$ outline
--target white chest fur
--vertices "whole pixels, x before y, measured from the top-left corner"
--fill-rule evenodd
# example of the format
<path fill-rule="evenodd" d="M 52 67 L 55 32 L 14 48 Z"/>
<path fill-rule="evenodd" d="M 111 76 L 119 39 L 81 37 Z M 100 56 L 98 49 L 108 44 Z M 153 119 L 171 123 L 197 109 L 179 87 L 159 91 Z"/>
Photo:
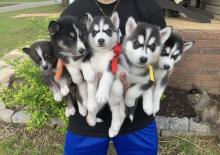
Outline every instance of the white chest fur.
<path fill-rule="evenodd" d="M 163 78 L 167 73 L 167 71 L 166 70 L 162 70 L 158 69 L 159 70 L 155 70 L 155 79 L 159 81 L 163 79 Z"/>
<path fill-rule="evenodd" d="M 111 60 L 113 59 L 114 55 L 113 51 L 104 51 L 100 52 L 95 52 L 94 56 L 91 59 L 91 64 L 93 68 L 95 71 L 96 72 L 102 72 L 106 70 Z"/>

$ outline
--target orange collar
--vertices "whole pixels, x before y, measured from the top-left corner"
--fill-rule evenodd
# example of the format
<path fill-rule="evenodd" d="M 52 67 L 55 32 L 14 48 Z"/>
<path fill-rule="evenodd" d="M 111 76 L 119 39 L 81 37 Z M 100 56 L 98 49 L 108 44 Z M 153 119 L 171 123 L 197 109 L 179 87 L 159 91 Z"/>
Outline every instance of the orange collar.
<path fill-rule="evenodd" d="M 63 71 L 65 65 L 63 60 L 62 59 L 58 59 L 56 69 L 55 76 L 54 77 L 55 81 L 59 81 L 62 75 Z"/>

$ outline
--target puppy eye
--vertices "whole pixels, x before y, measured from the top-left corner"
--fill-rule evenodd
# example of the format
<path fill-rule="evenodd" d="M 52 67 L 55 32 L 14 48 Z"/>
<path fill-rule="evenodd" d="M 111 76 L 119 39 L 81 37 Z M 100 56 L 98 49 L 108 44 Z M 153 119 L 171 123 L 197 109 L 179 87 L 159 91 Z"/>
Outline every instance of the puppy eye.
<path fill-rule="evenodd" d="M 165 49 L 162 49 L 161 54 L 161 56 L 166 56 L 167 54 Z"/>
<path fill-rule="evenodd" d="M 93 30 L 92 33 L 93 37 L 94 36 L 96 35 L 98 31 Z"/>
<path fill-rule="evenodd" d="M 136 49 L 140 47 L 141 45 L 138 40 L 134 40 L 133 44 L 133 48 Z"/>
<path fill-rule="evenodd" d="M 154 52 L 156 47 L 156 43 L 154 43 L 152 44 L 147 46 L 152 50 L 150 51 Z"/>
<path fill-rule="evenodd" d="M 108 29 L 109 30 L 104 31 L 109 35 L 111 35 L 112 31 Z"/>
<path fill-rule="evenodd" d="M 172 55 L 171 58 L 173 58 L 175 61 L 179 55 L 178 54 L 176 55 Z"/>

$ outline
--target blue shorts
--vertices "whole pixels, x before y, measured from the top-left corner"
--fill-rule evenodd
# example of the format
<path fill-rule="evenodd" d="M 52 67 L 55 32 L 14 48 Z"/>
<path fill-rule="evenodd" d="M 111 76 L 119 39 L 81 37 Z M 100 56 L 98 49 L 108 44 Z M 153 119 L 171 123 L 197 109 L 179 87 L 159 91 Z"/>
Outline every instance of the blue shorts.
<path fill-rule="evenodd" d="M 118 136 L 111 139 L 109 138 L 101 138 L 84 136 L 75 134 L 69 131 L 67 131 L 64 149 L 64 155 L 106 155 L 107 153 L 108 147 L 110 140 L 112 140 L 118 155 L 157 155 L 158 141 L 157 129 L 156 124 L 154 119 L 146 128 L 145 128 L 136 132 L 125 135 Z"/>

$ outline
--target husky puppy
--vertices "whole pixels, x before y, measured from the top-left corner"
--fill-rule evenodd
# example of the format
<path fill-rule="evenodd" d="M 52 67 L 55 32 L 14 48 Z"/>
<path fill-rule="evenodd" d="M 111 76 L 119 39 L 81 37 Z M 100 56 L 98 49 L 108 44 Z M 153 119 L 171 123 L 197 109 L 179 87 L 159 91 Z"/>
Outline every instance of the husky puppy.
<path fill-rule="evenodd" d="M 118 13 L 114 12 L 110 18 L 103 16 L 97 16 L 93 18 L 90 14 L 85 15 L 88 19 L 87 26 L 89 32 L 88 41 L 93 53 L 93 55 L 90 60 L 94 72 L 95 72 L 96 76 L 94 81 L 92 82 L 87 82 L 88 90 L 88 110 L 89 112 L 87 117 L 87 121 L 90 126 L 94 126 L 96 122 L 96 116 L 99 111 L 104 105 L 102 104 L 97 103 L 95 96 L 97 91 L 98 83 L 98 73 L 102 73 L 107 69 L 110 62 L 114 56 L 113 47 L 117 44 L 118 40 L 119 24 L 119 18 Z M 118 111 L 114 110 L 118 108 L 110 105 L 110 108 L 112 112 L 112 124 L 113 124 L 118 121 L 117 120 Z"/>
<path fill-rule="evenodd" d="M 155 114 L 159 111 L 160 105 L 160 100 L 163 93 L 168 83 L 169 78 L 173 71 L 175 64 L 179 62 L 181 59 L 184 53 L 192 47 L 194 43 L 193 41 L 183 41 L 183 39 L 179 36 L 176 34 L 172 33 L 168 40 L 164 44 L 160 54 L 160 58 L 157 64 L 154 66 L 155 70 L 155 77 L 156 81 L 153 92 L 153 109 L 152 113 Z"/>
<path fill-rule="evenodd" d="M 125 95 L 125 102 L 129 109 L 132 109 L 135 105 L 135 100 L 140 96 L 145 94 L 144 92 L 148 90 L 152 84 L 149 80 L 145 80 L 138 83 L 135 78 L 133 79 L 134 76 L 139 78 L 144 77 L 149 74 L 146 68 L 146 65 L 155 63 L 158 61 L 161 48 L 162 44 L 167 40 L 171 33 L 171 28 L 168 27 L 162 30 L 155 26 L 149 24 L 143 23 L 136 23 L 134 18 L 130 17 L 127 21 L 126 26 L 126 35 L 123 42 L 122 47 L 122 52 L 119 58 L 119 65 L 116 78 L 111 71 L 111 64 L 109 64 L 109 69 L 104 73 L 103 77 L 100 82 L 98 90 L 96 96 L 97 100 L 102 103 L 109 102 L 109 104 L 123 103 L 124 99 L 122 98 L 123 94 L 123 86 L 121 82 L 118 77 L 122 71 L 126 74 L 126 78 L 130 86 L 129 87 Z M 109 134 L 115 136 L 118 132 L 125 117 L 119 117 L 119 123 L 117 127 L 111 130 L 109 130 Z M 144 107 L 145 113 L 149 109 L 145 103 Z M 152 97 L 144 97 L 145 100 L 151 101 Z M 125 115 L 121 110 L 121 116 Z"/>
<path fill-rule="evenodd" d="M 220 103 L 219 103 L 214 99 L 210 98 L 210 97 L 205 90 L 202 90 L 195 86 L 192 87 L 194 88 L 190 90 L 187 96 L 189 102 L 194 109 L 197 115 L 195 116 L 194 121 L 197 122 L 203 121 L 208 123 L 213 131 L 218 137 L 220 141 Z"/>
<path fill-rule="evenodd" d="M 60 102 L 65 95 L 67 100 L 68 106 L 66 110 L 66 114 L 67 116 L 76 114 L 75 113 L 75 109 L 73 105 L 72 98 L 73 96 L 69 93 L 70 91 L 69 86 L 70 86 L 72 82 L 69 74 L 65 69 L 62 76 L 60 80 L 55 82 L 54 78 L 56 67 L 57 61 L 58 59 L 55 54 L 54 51 L 53 47 L 50 41 L 37 41 L 30 46 L 30 48 L 23 48 L 23 51 L 30 56 L 30 57 L 40 68 L 42 70 L 43 80 L 49 87 L 53 93 L 54 95 L 54 100 L 58 102 Z M 72 89 L 75 86 L 71 86 Z M 74 91 L 75 93 L 75 88 Z"/>
<path fill-rule="evenodd" d="M 49 23 L 48 30 L 50 34 L 52 43 L 55 50 L 55 52 L 58 58 L 60 58 L 64 61 L 65 65 L 66 68 L 71 76 L 73 83 L 77 84 L 80 93 L 82 98 L 82 106 L 79 106 L 79 111 L 80 111 L 85 115 L 86 115 L 87 99 L 87 87 L 85 81 L 83 80 L 83 76 L 86 81 L 93 81 L 95 77 L 95 75 L 92 69 L 89 61 L 92 53 L 90 51 L 88 47 L 87 42 L 88 33 L 85 25 L 79 21 L 76 17 L 69 16 L 66 16 L 62 17 L 56 21 L 52 21 Z"/>
<path fill-rule="evenodd" d="M 89 60 L 92 54 L 89 49 L 87 43 L 87 39 L 88 33 L 85 25 L 79 21 L 76 17 L 70 16 L 65 16 L 60 18 L 56 21 L 52 21 L 49 23 L 48 30 L 50 34 L 52 43 L 54 47 L 56 54 L 58 58 L 62 58 L 68 71 L 70 74 L 74 83 L 78 84 L 82 83 L 83 79 L 83 77 L 81 73 L 81 70 L 84 74 L 84 78 L 89 81 L 93 80 L 95 75 L 94 74 L 91 68 Z"/>
<path fill-rule="evenodd" d="M 173 71 L 175 64 L 179 62 L 183 56 L 184 52 L 188 50 L 193 46 L 194 42 L 190 41 L 184 41 L 181 37 L 174 33 L 172 33 L 168 40 L 164 43 L 163 47 L 160 54 L 160 57 L 157 63 L 153 66 L 155 70 L 154 75 L 155 75 L 155 79 L 156 81 L 154 86 L 152 86 L 152 87 L 153 101 L 148 103 L 149 109 L 149 114 L 154 114 L 154 115 L 159 111 L 160 105 L 160 100 L 163 93 L 168 83 L 169 78 L 171 75 Z M 136 77 L 136 79 L 140 82 L 145 80 L 149 80 L 149 76 L 146 77 L 141 79 Z M 129 115 L 130 119 L 132 119 L 134 114 L 130 113 Z M 151 105 L 149 104 L 152 103 Z"/>

